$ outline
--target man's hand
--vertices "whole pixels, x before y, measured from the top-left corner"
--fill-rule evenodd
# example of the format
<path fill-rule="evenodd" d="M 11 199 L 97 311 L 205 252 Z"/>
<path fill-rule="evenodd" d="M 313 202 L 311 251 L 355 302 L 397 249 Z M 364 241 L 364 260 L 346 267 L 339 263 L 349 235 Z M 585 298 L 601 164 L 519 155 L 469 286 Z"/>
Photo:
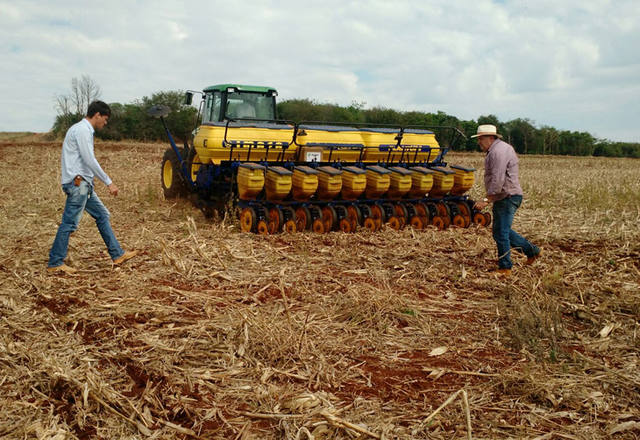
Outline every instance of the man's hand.
<path fill-rule="evenodd" d="M 118 187 L 113 183 L 111 183 L 111 184 L 107 186 L 111 195 L 116 196 L 118 195 Z"/>
<path fill-rule="evenodd" d="M 474 209 L 481 210 L 488 206 L 490 202 L 486 201 L 479 201 L 474 204 Z"/>

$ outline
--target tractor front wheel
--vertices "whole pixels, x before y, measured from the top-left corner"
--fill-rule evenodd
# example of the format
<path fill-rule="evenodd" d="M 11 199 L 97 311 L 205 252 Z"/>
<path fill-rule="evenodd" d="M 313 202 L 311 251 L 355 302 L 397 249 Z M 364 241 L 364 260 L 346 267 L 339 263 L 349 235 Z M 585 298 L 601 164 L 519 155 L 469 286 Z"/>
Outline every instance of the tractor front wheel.
<path fill-rule="evenodd" d="M 173 149 L 170 148 L 165 151 L 163 158 L 161 172 L 161 182 L 165 198 L 169 199 L 179 197 L 185 195 L 187 191 L 187 188 L 183 177 L 181 173 L 180 166 L 177 156 Z"/>

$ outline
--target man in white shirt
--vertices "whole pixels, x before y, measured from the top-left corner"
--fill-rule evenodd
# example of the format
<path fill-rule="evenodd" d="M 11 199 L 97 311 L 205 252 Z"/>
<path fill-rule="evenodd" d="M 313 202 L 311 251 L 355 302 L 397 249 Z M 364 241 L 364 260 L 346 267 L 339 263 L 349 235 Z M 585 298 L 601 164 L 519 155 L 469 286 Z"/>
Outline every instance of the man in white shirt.
<path fill-rule="evenodd" d="M 118 265 L 132 258 L 137 255 L 137 251 L 123 251 L 112 230 L 109 219 L 111 215 L 94 190 L 94 177 L 98 177 L 108 188 L 112 195 L 117 196 L 118 188 L 103 170 L 94 155 L 93 137 L 95 130 L 100 130 L 106 125 L 111 113 L 109 106 L 101 101 L 94 101 L 89 105 L 86 117 L 68 129 L 64 140 L 62 150 L 61 165 L 62 173 L 61 178 L 62 188 L 67 197 L 62 219 L 49 254 L 48 271 L 55 272 L 74 273 L 78 270 L 63 263 L 67 253 L 70 234 L 77 229 L 80 220 L 85 209 L 93 218 L 106 245 L 113 264 Z"/>

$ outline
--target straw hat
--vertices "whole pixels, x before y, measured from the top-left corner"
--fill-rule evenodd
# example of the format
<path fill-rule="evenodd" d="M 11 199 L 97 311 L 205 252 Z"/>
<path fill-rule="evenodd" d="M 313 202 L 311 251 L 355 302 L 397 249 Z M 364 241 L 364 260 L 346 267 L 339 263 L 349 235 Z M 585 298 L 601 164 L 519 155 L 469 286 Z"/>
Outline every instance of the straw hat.
<path fill-rule="evenodd" d="M 493 136 L 497 136 L 498 138 L 502 138 L 502 135 L 501 135 L 497 133 L 497 128 L 493 125 L 487 124 L 485 125 L 479 125 L 477 130 L 477 134 L 476 135 L 472 135 L 471 138 L 475 138 L 481 136 L 489 135 Z"/>

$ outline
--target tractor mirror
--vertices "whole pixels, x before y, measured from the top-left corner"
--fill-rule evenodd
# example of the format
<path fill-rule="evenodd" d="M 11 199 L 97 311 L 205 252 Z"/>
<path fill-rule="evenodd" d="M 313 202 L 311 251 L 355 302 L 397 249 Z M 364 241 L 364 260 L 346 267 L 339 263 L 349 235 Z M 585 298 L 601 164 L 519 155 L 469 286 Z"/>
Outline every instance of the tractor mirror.
<path fill-rule="evenodd" d="M 171 111 L 169 107 L 164 105 L 154 105 L 149 108 L 147 112 L 149 116 L 156 118 L 161 118 L 167 116 L 170 112 Z"/>
<path fill-rule="evenodd" d="M 191 105 L 192 103 L 193 93 L 188 91 L 185 94 L 184 106 L 185 105 Z"/>

